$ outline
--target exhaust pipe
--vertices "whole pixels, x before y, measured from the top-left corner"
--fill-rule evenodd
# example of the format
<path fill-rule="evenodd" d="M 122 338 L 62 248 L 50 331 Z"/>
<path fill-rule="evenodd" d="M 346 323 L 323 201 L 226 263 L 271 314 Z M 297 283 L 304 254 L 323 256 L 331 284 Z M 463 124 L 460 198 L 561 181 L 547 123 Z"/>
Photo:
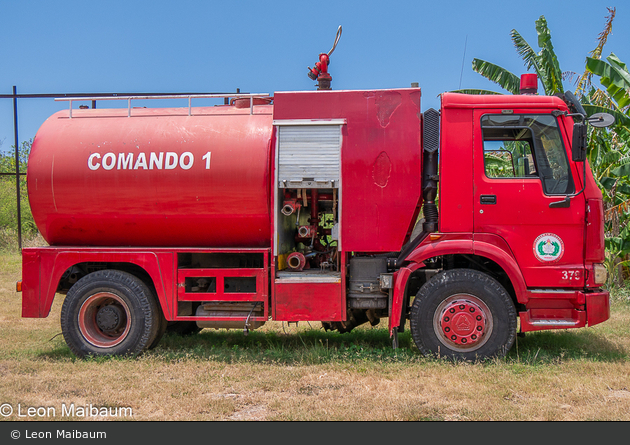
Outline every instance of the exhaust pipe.
<path fill-rule="evenodd" d="M 438 210 L 435 202 L 439 178 L 438 173 L 439 134 L 439 112 L 433 109 L 429 109 L 424 114 L 423 141 L 424 150 L 423 165 L 423 199 L 424 203 L 423 210 L 425 221 L 423 225 L 423 230 L 430 233 L 438 231 Z"/>
<path fill-rule="evenodd" d="M 438 171 L 438 161 L 440 136 L 439 117 L 439 112 L 432 108 L 423 113 L 423 170 L 422 175 L 423 197 L 423 211 L 425 219 L 422 232 L 405 246 L 404 246 L 399 255 L 396 259 L 388 264 L 390 268 L 394 269 L 400 266 L 406 258 L 430 233 L 438 231 L 438 209 L 435 200 L 437 196 L 437 190 L 439 178 Z"/>

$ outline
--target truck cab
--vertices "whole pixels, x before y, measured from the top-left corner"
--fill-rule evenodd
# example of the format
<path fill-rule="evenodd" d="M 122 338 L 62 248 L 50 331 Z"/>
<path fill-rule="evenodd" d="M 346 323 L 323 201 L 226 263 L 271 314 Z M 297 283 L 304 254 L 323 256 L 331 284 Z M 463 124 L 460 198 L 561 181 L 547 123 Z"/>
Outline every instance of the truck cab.
<path fill-rule="evenodd" d="M 411 328 L 424 333 L 413 336 L 421 349 L 432 350 L 441 347 L 469 357 L 486 347 L 470 337 L 483 338 L 492 330 L 503 329 L 523 332 L 546 329 L 561 329 L 591 326 L 609 318 L 609 294 L 601 288 L 605 282 L 602 196 L 594 181 L 586 160 L 574 161 L 573 150 L 574 121 L 567 104 L 561 98 L 535 95 L 470 95 L 447 93 L 442 96 L 440 119 L 439 202 L 438 229 L 424 238 L 407 257 L 403 268 L 412 277 L 417 276 L 422 284 L 410 305 Z M 488 303 L 467 289 L 466 280 L 484 280 L 492 278 L 505 290 L 514 306 L 497 302 L 495 307 L 483 306 Z M 501 319 L 510 319 L 513 308 L 518 317 L 518 324 L 491 323 L 489 313 L 499 310 L 505 311 Z M 429 272 L 442 277 L 443 299 L 433 296 L 437 291 L 426 277 Z M 434 300 L 439 309 L 431 310 L 426 300 Z M 459 327 L 451 321 L 451 312 L 459 317 Z M 513 336 L 505 336 L 506 345 L 513 343 Z M 478 321 L 471 313 L 483 314 Z M 477 271 L 467 275 L 461 271 Z"/>

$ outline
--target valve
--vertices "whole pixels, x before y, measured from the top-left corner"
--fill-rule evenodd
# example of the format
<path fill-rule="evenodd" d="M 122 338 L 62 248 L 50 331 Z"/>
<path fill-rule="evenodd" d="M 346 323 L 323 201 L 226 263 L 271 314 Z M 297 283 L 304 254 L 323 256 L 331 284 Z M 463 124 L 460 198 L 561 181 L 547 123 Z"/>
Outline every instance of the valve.
<path fill-rule="evenodd" d="M 332 78 L 328 72 L 328 67 L 330 64 L 330 56 L 335 49 L 341 36 L 342 29 L 341 24 L 338 28 L 333 46 L 329 52 L 319 54 L 319 59 L 314 68 L 308 67 L 308 76 L 313 80 L 318 80 L 318 90 L 329 90 L 331 89 L 330 85 Z"/>
<path fill-rule="evenodd" d="M 302 271 L 305 267 L 307 265 L 305 256 L 299 252 L 293 252 L 287 256 L 287 268 L 292 271 Z"/>
<path fill-rule="evenodd" d="M 285 199 L 281 211 L 283 215 L 288 216 L 292 215 L 295 211 L 300 209 L 301 207 L 301 203 L 297 203 L 297 199 Z"/>
<path fill-rule="evenodd" d="M 298 227 L 298 236 L 301 238 L 312 238 L 317 232 L 317 227 L 315 226 L 303 225 Z"/>

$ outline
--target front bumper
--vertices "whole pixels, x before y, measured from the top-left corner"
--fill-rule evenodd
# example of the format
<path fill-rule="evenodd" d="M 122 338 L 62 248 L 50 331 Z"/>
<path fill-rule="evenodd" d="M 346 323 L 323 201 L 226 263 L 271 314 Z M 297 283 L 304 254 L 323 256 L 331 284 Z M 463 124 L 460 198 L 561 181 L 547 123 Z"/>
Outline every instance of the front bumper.
<path fill-rule="evenodd" d="M 592 326 L 610 319 L 610 296 L 608 291 L 602 290 L 595 292 L 570 291 L 566 292 L 543 292 L 533 293 L 526 306 L 526 310 L 519 313 L 520 319 L 520 332 L 555 329 L 565 329 Z"/>

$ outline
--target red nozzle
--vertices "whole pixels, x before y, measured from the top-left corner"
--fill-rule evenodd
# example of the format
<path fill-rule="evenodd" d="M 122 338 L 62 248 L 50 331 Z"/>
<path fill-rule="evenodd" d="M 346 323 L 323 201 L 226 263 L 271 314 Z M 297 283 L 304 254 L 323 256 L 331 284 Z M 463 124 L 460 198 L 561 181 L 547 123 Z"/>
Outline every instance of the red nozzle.
<path fill-rule="evenodd" d="M 331 90 L 330 85 L 332 78 L 328 72 L 328 66 L 330 62 L 329 56 L 333 53 L 338 43 L 341 36 L 342 29 L 341 24 L 338 28 L 333 46 L 328 53 L 321 53 L 319 56 L 319 61 L 316 63 L 314 68 L 307 67 L 309 68 L 308 76 L 313 80 L 318 80 L 318 90 Z"/>
<path fill-rule="evenodd" d="M 317 80 L 319 83 L 319 89 L 330 89 L 330 82 L 332 78 L 328 72 L 328 66 L 330 62 L 329 56 L 325 53 L 319 54 L 319 61 L 316 63 L 314 68 L 307 67 L 309 68 L 308 76 L 313 80 Z"/>

